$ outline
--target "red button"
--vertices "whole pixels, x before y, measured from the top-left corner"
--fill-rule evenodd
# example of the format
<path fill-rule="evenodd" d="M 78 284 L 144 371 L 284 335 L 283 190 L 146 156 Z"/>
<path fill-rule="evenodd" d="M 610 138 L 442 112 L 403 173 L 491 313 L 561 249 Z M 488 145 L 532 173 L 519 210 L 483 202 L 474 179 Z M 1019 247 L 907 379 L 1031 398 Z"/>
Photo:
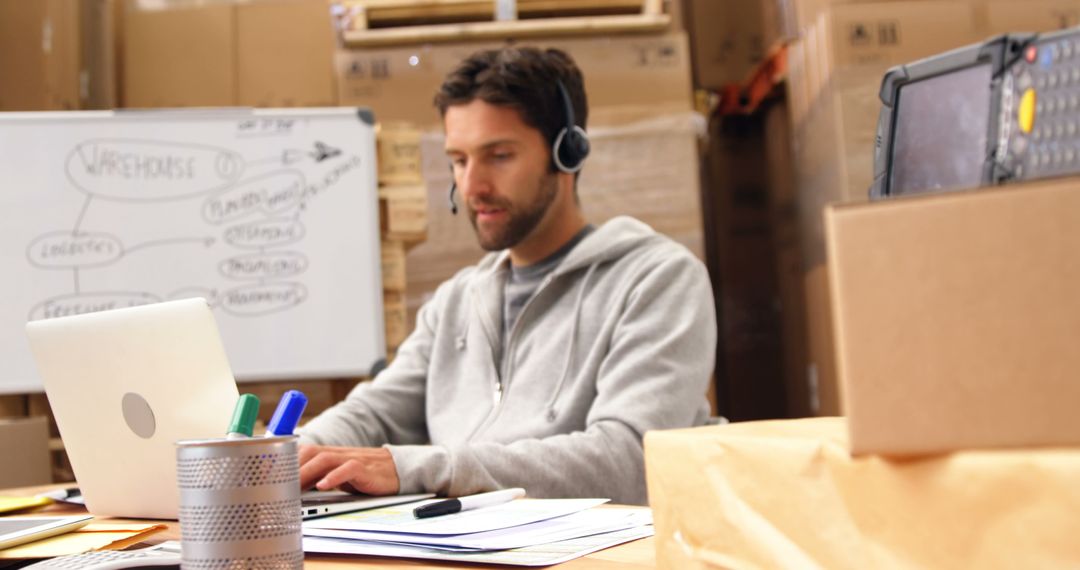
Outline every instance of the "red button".
<path fill-rule="evenodd" d="M 1036 61 L 1038 54 L 1038 50 L 1036 46 L 1032 45 L 1027 48 L 1025 52 L 1025 58 L 1028 63 L 1033 63 Z"/>

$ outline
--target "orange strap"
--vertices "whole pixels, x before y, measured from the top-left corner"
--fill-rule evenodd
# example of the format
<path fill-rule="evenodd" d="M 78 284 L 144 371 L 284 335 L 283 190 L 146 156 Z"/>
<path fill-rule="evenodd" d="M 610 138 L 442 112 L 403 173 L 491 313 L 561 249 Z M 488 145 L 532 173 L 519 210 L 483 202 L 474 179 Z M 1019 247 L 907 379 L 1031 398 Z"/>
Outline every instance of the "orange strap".
<path fill-rule="evenodd" d="M 781 43 L 774 47 L 769 54 L 744 83 L 727 85 L 718 90 L 719 103 L 715 110 L 716 115 L 752 114 L 758 107 L 770 94 L 776 85 L 782 82 L 787 72 L 787 44 Z"/>

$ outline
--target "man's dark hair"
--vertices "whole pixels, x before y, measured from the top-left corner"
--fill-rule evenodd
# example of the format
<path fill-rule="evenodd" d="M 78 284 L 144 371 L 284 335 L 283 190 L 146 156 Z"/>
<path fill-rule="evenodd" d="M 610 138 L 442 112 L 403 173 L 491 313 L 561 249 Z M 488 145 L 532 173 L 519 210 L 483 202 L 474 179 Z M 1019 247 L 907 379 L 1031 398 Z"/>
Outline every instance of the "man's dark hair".
<path fill-rule="evenodd" d="M 557 84 L 561 81 L 572 102 L 575 124 L 585 129 L 588 112 L 582 74 L 569 55 L 558 49 L 540 49 L 528 47 L 505 47 L 477 52 L 466 59 L 446 77 L 433 101 L 443 117 L 450 106 L 467 104 L 477 98 L 493 105 L 512 107 L 517 110 L 525 123 L 539 130 L 551 146 L 559 133 L 566 125 L 566 113 Z"/>

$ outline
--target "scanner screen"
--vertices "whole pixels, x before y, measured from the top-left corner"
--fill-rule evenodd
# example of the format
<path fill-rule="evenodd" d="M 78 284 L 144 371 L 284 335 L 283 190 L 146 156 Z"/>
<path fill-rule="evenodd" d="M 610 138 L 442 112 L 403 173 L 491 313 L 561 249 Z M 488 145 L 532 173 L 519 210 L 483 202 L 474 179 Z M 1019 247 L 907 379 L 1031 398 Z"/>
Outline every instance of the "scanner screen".
<path fill-rule="evenodd" d="M 991 67 L 986 63 L 902 85 L 898 93 L 891 161 L 889 194 L 902 195 L 948 189 L 980 187 L 986 158 L 991 99 Z"/>

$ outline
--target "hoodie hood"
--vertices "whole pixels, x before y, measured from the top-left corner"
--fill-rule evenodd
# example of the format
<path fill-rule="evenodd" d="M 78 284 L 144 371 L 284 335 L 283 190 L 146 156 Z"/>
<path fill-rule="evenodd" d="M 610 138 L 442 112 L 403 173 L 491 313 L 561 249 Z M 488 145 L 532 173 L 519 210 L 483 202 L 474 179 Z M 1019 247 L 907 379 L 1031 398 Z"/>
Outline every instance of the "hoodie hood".
<path fill-rule="evenodd" d="M 586 236 L 567 256 L 552 273 L 552 277 L 606 261 L 619 258 L 645 241 L 659 237 L 654 230 L 643 222 L 627 216 L 619 216 L 609 220 Z M 509 251 L 504 250 L 486 255 L 476 266 L 477 272 L 483 274 L 499 269 L 508 263 Z"/>

